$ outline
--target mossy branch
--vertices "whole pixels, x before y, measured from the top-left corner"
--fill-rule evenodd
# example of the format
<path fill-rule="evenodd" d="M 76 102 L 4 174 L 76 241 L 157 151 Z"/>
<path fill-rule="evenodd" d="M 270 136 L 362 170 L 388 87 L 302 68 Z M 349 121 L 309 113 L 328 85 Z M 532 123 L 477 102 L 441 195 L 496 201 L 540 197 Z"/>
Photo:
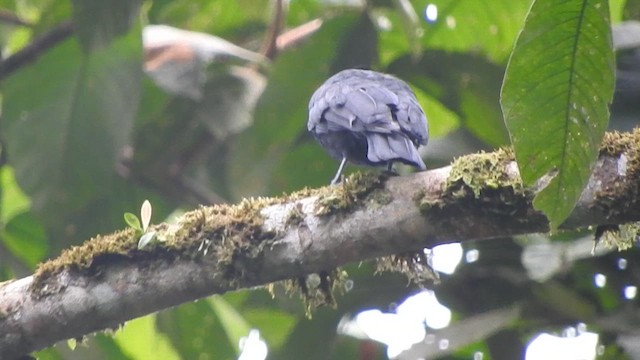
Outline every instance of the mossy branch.
<path fill-rule="evenodd" d="M 60 340 L 79 337 L 97 331 L 116 328 L 127 320 L 213 294 L 326 272 L 348 263 L 414 251 L 444 243 L 483 239 L 529 233 L 549 231 L 549 224 L 544 215 L 532 208 L 531 201 L 537 190 L 545 185 L 545 178 L 533 189 L 523 188 L 511 151 L 501 150 L 491 153 L 475 154 L 460 158 L 450 166 L 403 177 L 355 174 L 338 186 L 302 191 L 277 198 L 247 199 L 236 205 L 204 207 L 188 212 L 175 225 L 162 224 L 152 227 L 160 241 L 139 250 L 136 231 L 130 230 L 99 236 L 66 251 L 59 257 L 41 265 L 33 276 L 0 284 L 0 358 L 13 358 L 51 345 Z M 607 133 L 591 179 L 572 214 L 560 228 L 577 228 L 594 225 L 627 223 L 640 220 L 640 130 L 630 133 Z"/>

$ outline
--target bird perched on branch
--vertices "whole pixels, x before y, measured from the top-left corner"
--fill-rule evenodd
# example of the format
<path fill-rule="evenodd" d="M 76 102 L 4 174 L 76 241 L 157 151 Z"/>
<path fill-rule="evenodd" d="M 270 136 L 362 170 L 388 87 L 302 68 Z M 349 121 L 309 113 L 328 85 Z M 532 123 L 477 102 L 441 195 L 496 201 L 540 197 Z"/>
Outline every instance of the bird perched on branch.
<path fill-rule="evenodd" d="M 413 92 L 405 82 L 393 76 L 369 70 L 349 69 L 340 72 L 331 77 L 312 95 L 309 105 L 308 129 L 331 156 L 342 161 L 331 184 L 339 182 L 342 171 L 347 161 L 356 164 L 375 166 L 385 165 L 391 171 L 393 162 L 401 162 L 424 170 L 426 167 L 417 150 L 420 145 L 426 145 L 428 140 L 427 119 Z"/>

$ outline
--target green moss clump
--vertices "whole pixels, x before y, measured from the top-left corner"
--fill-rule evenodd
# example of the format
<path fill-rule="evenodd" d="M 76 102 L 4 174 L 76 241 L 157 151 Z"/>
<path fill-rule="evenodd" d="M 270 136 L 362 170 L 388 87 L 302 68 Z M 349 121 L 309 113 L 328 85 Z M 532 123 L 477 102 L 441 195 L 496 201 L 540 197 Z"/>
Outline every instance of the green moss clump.
<path fill-rule="evenodd" d="M 483 189 L 495 189 L 508 186 L 518 190 L 523 188 L 522 182 L 519 176 L 513 176 L 506 172 L 507 165 L 516 160 L 512 148 L 501 148 L 494 152 L 488 153 L 483 152 L 469 155 L 458 158 L 453 162 L 451 171 L 445 185 L 448 188 L 453 187 L 461 182 L 473 192 L 476 197 L 479 197 Z"/>
<path fill-rule="evenodd" d="M 620 251 L 627 250 L 633 247 L 637 241 L 637 240 L 640 235 L 640 222 L 634 222 L 620 225 L 605 230 L 600 235 L 596 237 L 596 243 L 594 244 L 594 248 L 600 242 L 609 248 L 616 248 Z"/>
<path fill-rule="evenodd" d="M 631 132 L 622 133 L 618 132 L 610 132 L 606 133 L 600 149 L 600 153 L 601 157 L 615 157 L 617 162 L 618 173 L 605 174 L 613 178 L 606 180 L 607 186 L 604 186 L 597 191 L 595 195 L 596 199 L 593 203 L 605 214 L 611 217 L 615 217 L 632 209 L 637 209 L 640 204 L 638 204 L 638 198 L 640 194 L 640 128 L 636 128 Z"/>
<path fill-rule="evenodd" d="M 361 173 L 357 172 L 344 179 L 341 184 L 334 186 L 330 186 L 319 189 L 315 195 L 319 195 L 316 210 L 316 215 L 323 215 L 332 214 L 340 212 L 349 212 L 362 205 L 361 201 L 368 197 L 369 194 L 375 193 L 377 198 L 380 198 L 384 192 L 384 184 L 389 175 L 385 173 L 373 173 L 375 172 Z M 392 200 L 387 192 L 387 198 L 383 201 L 389 202 Z"/>
<path fill-rule="evenodd" d="M 622 132 L 614 131 L 605 133 L 600 149 L 600 154 L 603 155 L 616 156 L 630 151 L 634 154 L 640 152 L 639 144 L 640 146 L 640 127 L 639 127 L 630 132 Z"/>
<path fill-rule="evenodd" d="M 460 204 L 462 200 L 476 200 L 482 202 L 504 201 L 508 203 L 513 201 L 514 194 L 518 198 L 531 196 L 530 192 L 524 188 L 522 181 L 515 171 L 510 171 L 509 167 L 514 164 L 515 158 L 513 152 L 510 148 L 503 148 L 490 153 L 483 152 L 464 156 L 456 159 L 452 164 L 450 173 L 443 185 L 442 194 L 431 198 L 423 191 L 417 193 L 414 199 L 423 211 L 429 211 L 435 209 L 441 209 L 454 204 Z"/>

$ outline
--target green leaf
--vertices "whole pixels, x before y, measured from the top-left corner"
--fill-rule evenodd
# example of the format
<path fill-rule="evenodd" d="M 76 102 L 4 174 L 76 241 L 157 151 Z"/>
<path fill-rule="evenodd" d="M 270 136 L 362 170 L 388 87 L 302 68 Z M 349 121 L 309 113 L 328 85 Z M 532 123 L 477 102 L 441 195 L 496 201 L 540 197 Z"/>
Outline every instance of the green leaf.
<path fill-rule="evenodd" d="M 0 223 L 7 223 L 12 217 L 29 209 L 30 207 L 30 201 L 29 199 L 20 188 L 16 182 L 14 171 L 12 167 L 8 166 L 4 166 L 0 168 L 0 189 L 1 193 L 0 204 Z"/>
<path fill-rule="evenodd" d="M 61 350 L 57 347 L 50 347 L 43 350 L 34 353 L 34 356 L 39 360 L 65 360 L 65 357 L 61 354 Z"/>
<path fill-rule="evenodd" d="M 5 226 L 1 238 L 6 248 L 32 268 L 33 268 L 45 258 L 48 249 L 47 240 L 47 235 L 41 223 L 29 212 L 25 212 L 13 217 Z"/>
<path fill-rule="evenodd" d="M 417 11 L 425 16 L 427 6 L 437 6 L 438 15 L 435 21 L 424 18 L 423 27 L 423 46 L 428 49 L 440 49 L 450 51 L 477 51 L 498 63 L 502 63 L 508 56 L 531 2 L 522 0 L 496 0 L 488 1 L 466 0 L 413 0 L 412 2 Z"/>
<path fill-rule="evenodd" d="M 270 348 L 278 348 L 283 345 L 296 324 L 300 319 L 292 314 L 277 308 L 273 304 L 274 308 L 262 307 L 264 308 L 257 308 L 243 309 L 242 314 L 252 325 L 260 330 L 261 337 L 263 337 Z M 301 320 L 306 322 L 306 319 Z"/>
<path fill-rule="evenodd" d="M 610 14 L 611 22 L 614 24 L 621 22 L 626 11 L 626 7 L 633 3 L 637 6 L 639 3 L 634 0 L 630 1 L 624 0 L 609 0 Z"/>
<path fill-rule="evenodd" d="M 288 10 L 286 18 L 287 25 L 291 27 L 297 26 L 323 16 L 327 12 L 332 11 L 330 2 L 323 2 L 315 0 L 297 0 L 288 3 Z"/>
<path fill-rule="evenodd" d="M 378 30 L 379 46 L 378 50 L 379 64 L 383 68 L 393 61 L 411 51 L 411 47 L 410 40 L 407 35 L 405 29 L 402 25 L 402 20 L 401 16 L 395 9 L 379 7 L 371 10 L 371 16 L 379 22 L 381 18 L 384 24 L 389 26 Z"/>
<path fill-rule="evenodd" d="M 442 137 L 455 130 L 460 127 L 460 117 L 452 111 L 447 108 L 443 104 L 433 97 L 424 92 L 421 88 L 413 87 L 414 92 L 419 102 L 423 107 L 428 120 L 429 134 L 429 138 L 435 138 Z"/>
<path fill-rule="evenodd" d="M 76 346 L 77 346 L 77 342 L 75 338 L 72 338 L 67 340 L 67 346 L 68 346 L 70 350 L 75 350 Z"/>
<path fill-rule="evenodd" d="M 199 301 L 199 302 L 184 304 L 177 308 L 158 314 L 157 328 L 170 338 L 173 346 L 183 359 L 198 359 L 203 354 L 208 354 L 210 359 L 236 359 L 238 344 L 231 344 L 219 319 L 208 301 Z"/>
<path fill-rule="evenodd" d="M 121 348 L 117 343 L 115 336 L 117 332 L 114 334 L 110 334 L 110 332 L 100 332 L 95 334 L 95 336 L 92 340 L 94 341 L 96 346 L 89 346 L 87 350 L 91 351 L 96 354 L 98 348 L 105 359 L 131 360 L 135 360 L 134 358 L 125 354 Z"/>
<path fill-rule="evenodd" d="M 303 143 L 296 146 L 285 153 L 275 169 L 273 176 L 273 181 L 279 189 L 286 192 L 293 191 L 300 189 L 306 186 L 316 187 L 328 185 L 336 172 L 339 162 L 332 158 L 312 139 L 309 139 Z M 363 170 L 363 167 L 347 166 L 344 173 L 347 174 L 358 169 Z M 304 171 L 294 171 L 297 169 L 304 169 Z"/>
<path fill-rule="evenodd" d="M 156 234 L 155 230 L 150 232 L 144 233 L 140 238 L 138 244 L 138 249 L 142 249 L 155 240 L 156 240 Z"/>
<path fill-rule="evenodd" d="M 142 232 L 142 226 L 139 219 L 135 214 L 129 212 L 125 212 L 127 213 L 124 213 L 124 219 L 127 225 L 132 228 L 138 231 Z"/>
<path fill-rule="evenodd" d="M 234 1 L 222 0 L 190 1 L 161 0 L 153 2 L 149 15 L 152 23 L 160 24 L 165 23 L 182 28 L 210 33 L 220 37 L 230 39 L 241 36 L 245 36 L 250 32 L 255 32 L 261 34 L 270 19 L 273 7 L 273 2 L 266 0 L 238 0 Z M 212 16 L 216 18 L 212 22 Z"/>
<path fill-rule="evenodd" d="M 108 46 L 114 38 L 123 35 L 128 32 L 139 17 L 139 11 L 142 1 L 138 0 L 112 0 L 108 1 L 96 0 L 72 0 L 73 8 L 73 17 L 76 31 L 79 39 L 85 51 L 91 51 Z"/>
<path fill-rule="evenodd" d="M 115 341 L 123 351 L 133 359 L 148 359 L 177 360 L 182 358 L 172 346 L 167 336 L 158 331 L 155 324 L 156 315 L 152 314 L 127 322 L 123 329 L 118 331 L 114 338 Z"/>
<path fill-rule="evenodd" d="M 532 185 L 543 176 L 558 171 L 549 184 L 534 200 L 534 206 L 545 213 L 550 220 L 552 228 L 556 228 L 571 212 L 590 176 L 609 117 L 608 105 L 612 100 L 614 81 L 614 60 L 610 30 L 608 2 L 601 0 L 573 0 L 560 2 L 555 0 L 537 0 L 532 7 L 523 30 L 519 37 L 508 66 L 502 91 L 502 105 L 505 121 L 514 146 L 522 178 L 527 185 Z"/>
<path fill-rule="evenodd" d="M 500 106 L 500 87 L 505 71 L 500 67 L 479 56 L 462 53 L 448 53 L 441 51 L 425 51 L 418 62 L 414 61 L 410 56 L 402 56 L 389 65 L 388 71 L 395 74 L 411 83 L 416 91 L 422 91 L 436 99 L 445 107 L 459 117 L 463 126 L 480 139 L 492 146 L 500 146 L 508 143 L 508 136 L 502 117 Z M 426 101 L 423 105 L 427 113 L 430 126 L 446 125 L 451 123 L 450 117 L 441 119 L 439 114 L 430 115 L 433 102 Z"/>
<path fill-rule="evenodd" d="M 377 60 L 378 48 L 378 35 L 376 29 L 368 12 L 362 12 L 356 22 L 343 34 L 332 63 L 332 68 L 338 70 L 349 68 L 371 68 L 373 63 Z"/>
<path fill-rule="evenodd" d="M 242 337 L 246 337 L 251 329 L 251 327 L 240 313 L 233 307 L 221 296 L 213 296 L 207 299 L 209 303 L 216 314 L 228 338 L 230 343 L 235 345 L 235 348 L 239 355 L 239 341 Z"/>
<path fill-rule="evenodd" d="M 38 11 L 38 20 L 34 30 L 34 34 L 42 34 L 48 31 L 53 27 L 57 26 L 64 21 L 68 21 L 72 14 L 72 6 L 71 1 L 43 1 L 41 7 L 35 6 L 29 8 L 29 11 Z M 35 16 L 32 12 L 30 15 Z M 24 8 L 24 6 L 20 6 L 20 8 Z"/>
<path fill-rule="evenodd" d="M 141 37 L 138 29 L 113 42 L 110 47 L 88 54 L 83 54 L 76 40 L 70 39 L 46 53 L 36 62 L 21 69 L 2 84 L 3 96 L 3 120 L 0 127 L 6 141 L 9 158 L 20 186 L 31 198 L 34 213 L 46 220 L 47 225 L 62 224 L 60 220 L 71 211 L 81 208 L 100 194 L 112 194 L 114 169 L 124 147 L 129 141 L 133 120 L 137 111 L 141 73 Z"/>

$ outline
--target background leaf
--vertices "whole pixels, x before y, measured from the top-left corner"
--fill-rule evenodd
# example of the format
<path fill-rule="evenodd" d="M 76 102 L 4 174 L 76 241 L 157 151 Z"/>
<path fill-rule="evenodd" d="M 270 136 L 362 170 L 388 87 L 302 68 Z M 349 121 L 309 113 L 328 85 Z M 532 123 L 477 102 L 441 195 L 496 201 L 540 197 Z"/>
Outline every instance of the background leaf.
<path fill-rule="evenodd" d="M 108 46 L 116 38 L 127 33 L 134 24 L 138 17 L 141 1 L 137 0 L 112 0 L 107 2 L 98 0 L 73 0 L 73 18 L 79 40 L 86 51 L 90 51 Z"/>
<path fill-rule="evenodd" d="M 201 356 L 211 359 L 236 359 L 237 345 L 230 342 L 226 332 L 210 303 L 206 301 L 187 304 L 171 311 L 160 313 L 157 319 L 157 328 L 170 339 L 173 346 L 184 358 L 197 358 Z"/>
<path fill-rule="evenodd" d="M 501 82 L 505 71 L 497 65 L 479 56 L 466 54 L 448 53 L 441 51 L 427 51 L 422 54 L 420 60 L 416 61 L 407 56 L 401 57 L 389 65 L 389 71 L 398 75 L 408 80 L 417 87 L 439 101 L 444 106 L 458 115 L 465 129 L 484 142 L 493 146 L 499 146 L 508 143 L 508 135 L 502 119 L 499 100 Z M 430 126 L 440 126 L 433 123 L 448 120 L 432 116 L 429 120 Z M 427 102 L 423 105 L 428 113 L 431 104 Z"/>
<path fill-rule="evenodd" d="M 424 24 L 423 45 L 429 49 L 440 49 L 450 51 L 463 51 L 478 52 L 496 62 L 502 62 L 506 60 L 512 48 L 513 42 L 519 31 L 531 2 L 527 0 L 507 0 L 485 1 L 463 0 L 414 0 L 412 2 L 419 13 L 423 16 Z M 436 6 L 438 15 L 436 21 L 425 18 L 428 5 Z"/>
<path fill-rule="evenodd" d="M 30 200 L 24 192 L 20 188 L 16 182 L 15 175 L 13 170 L 10 166 L 5 166 L 0 169 L 0 191 L 1 195 L 0 200 L 0 221 L 3 223 L 7 223 L 12 217 L 25 211 L 30 208 Z"/>
<path fill-rule="evenodd" d="M 14 255 L 22 260 L 31 268 L 35 268 L 36 265 L 44 259 L 48 251 L 47 238 L 45 230 L 41 224 L 31 213 L 27 212 L 14 216 L 4 227 L 1 238 L 5 245 Z"/>
<path fill-rule="evenodd" d="M 114 339 L 122 351 L 133 359 L 155 358 L 163 360 L 177 360 L 182 358 L 173 348 L 167 337 L 163 334 L 156 331 L 155 326 L 156 315 L 149 315 L 127 322 L 125 327 L 117 332 Z"/>
<path fill-rule="evenodd" d="M 209 303 L 220 321 L 226 333 L 230 343 L 235 345 L 236 350 L 239 354 L 240 350 L 238 345 L 241 338 L 248 336 L 251 327 L 241 315 L 230 304 L 226 302 L 224 298 L 219 296 L 213 296 L 208 299 Z"/>
<path fill-rule="evenodd" d="M 83 54 L 75 40 L 69 40 L 53 49 L 32 66 L 25 68 L 5 81 L 2 88 L 4 95 L 4 113 L 0 129 L 6 136 L 6 143 L 17 178 L 22 188 L 31 198 L 33 211 L 50 226 L 61 224 L 70 211 L 81 209 L 95 196 L 111 194 L 116 187 L 112 181 L 114 170 L 125 146 L 129 143 L 133 121 L 137 110 L 139 94 L 141 44 L 139 29 L 116 40 L 107 48 L 88 54 Z"/>

